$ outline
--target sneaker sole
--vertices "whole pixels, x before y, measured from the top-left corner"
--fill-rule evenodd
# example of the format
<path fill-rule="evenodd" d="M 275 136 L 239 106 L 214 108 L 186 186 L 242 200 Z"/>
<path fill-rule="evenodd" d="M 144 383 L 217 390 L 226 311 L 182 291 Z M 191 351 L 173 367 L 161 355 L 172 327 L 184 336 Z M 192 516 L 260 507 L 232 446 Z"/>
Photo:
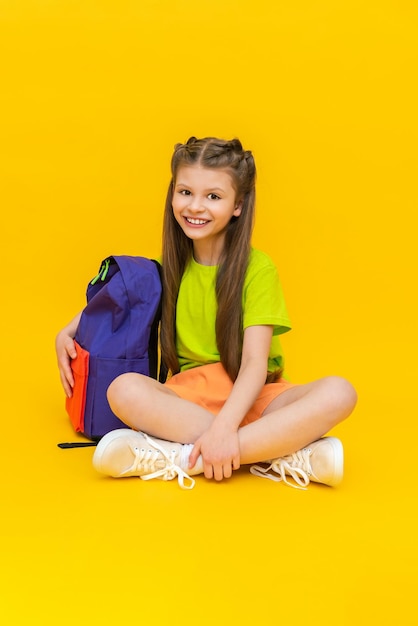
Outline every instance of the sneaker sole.
<path fill-rule="evenodd" d="M 327 483 L 330 486 L 336 486 L 341 483 L 343 478 L 344 466 L 344 453 L 343 446 L 340 440 L 334 437 L 325 437 L 328 443 L 332 446 L 335 456 L 334 472 L 334 476 L 332 480 Z"/>

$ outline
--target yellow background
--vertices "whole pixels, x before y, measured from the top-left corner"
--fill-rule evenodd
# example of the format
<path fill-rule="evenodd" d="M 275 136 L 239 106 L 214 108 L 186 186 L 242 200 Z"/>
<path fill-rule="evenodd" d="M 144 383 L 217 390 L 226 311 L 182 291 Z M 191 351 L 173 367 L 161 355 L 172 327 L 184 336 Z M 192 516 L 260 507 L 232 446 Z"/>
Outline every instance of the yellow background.
<path fill-rule="evenodd" d="M 416 352 L 417 4 L 411 1 L 305 0 L 295 1 L 193 0 L 1 0 L 0 5 L 0 143 L 2 290 L 1 564 L 2 574 L 0 616 L 3 624 L 196 624 L 204 622 L 218 624 L 418 624 L 416 605 L 417 566 L 416 459 Z M 61 451 L 56 442 L 75 438 L 66 418 L 53 347 L 55 334 L 84 303 L 85 286 L 107 254 L 158 255 L 162 212 L 173 145 L 193 135 L 238 136 L 254 153 L 258 168 L 258 209 L 254 243 L 272 255 L 279 268 L 294 329 L 283 341 L 290 379 L 303 382 L 331 373 L 347 376 L 359 391 L 359 404 L 352 418 L 335 430 L 346 446 L 346 478 L 337 490 L 314 486 L 303 493 L 241 472 L 219 485 L 200 478 L 193 492 L 184 492 L 173 482 L 101 479 L 91 468 L 91 449 Z"/>

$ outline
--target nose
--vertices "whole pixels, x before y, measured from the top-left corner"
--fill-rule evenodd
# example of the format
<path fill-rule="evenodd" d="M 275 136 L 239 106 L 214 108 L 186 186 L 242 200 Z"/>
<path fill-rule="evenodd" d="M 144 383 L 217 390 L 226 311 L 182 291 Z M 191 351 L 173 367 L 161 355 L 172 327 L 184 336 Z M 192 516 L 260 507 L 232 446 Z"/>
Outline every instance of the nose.
<path fill-rule="evenodd" d="M 189 210 L 193 212 L 194 213 L 199 213 L 205 211 L 202 200 L 197 196 L 195 194 L 194 196 L 190 196 L 190 200 L 188 206 Z"/>

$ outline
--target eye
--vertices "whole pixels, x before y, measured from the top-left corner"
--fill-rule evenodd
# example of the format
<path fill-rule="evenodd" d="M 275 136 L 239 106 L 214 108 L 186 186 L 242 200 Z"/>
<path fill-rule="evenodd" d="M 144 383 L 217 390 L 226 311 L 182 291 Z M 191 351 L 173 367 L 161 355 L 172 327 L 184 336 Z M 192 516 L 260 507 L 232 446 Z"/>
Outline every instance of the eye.
<path fill-rule="evenodd" d="M 208 194 L 208 198 L 212 200 L 219 200 L 220 198 L 217 194 L 213 193 L 209 193 L 211 194 Z"/>
<path fill-rule="evenodd" d="M 179 193 L 182 195 L 187 196 L 191 194 L 191 192 L 189 190 L 185 189 L 182 189 L 178 190 L 178 194 Z"/>

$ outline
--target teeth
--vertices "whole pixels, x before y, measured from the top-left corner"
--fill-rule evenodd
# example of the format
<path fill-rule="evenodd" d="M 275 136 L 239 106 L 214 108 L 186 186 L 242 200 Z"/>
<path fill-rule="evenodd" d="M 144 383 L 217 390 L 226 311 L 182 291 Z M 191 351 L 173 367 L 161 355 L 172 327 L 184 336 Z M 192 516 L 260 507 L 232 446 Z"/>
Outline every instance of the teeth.
<path fill-rule="evenodd" d="M 186 220 L 190 223 L 196 225 L 202 225 L 208 222 L 207 221 L 207 220 L 196 219 L 192 218 L 186 217 Z"/>

